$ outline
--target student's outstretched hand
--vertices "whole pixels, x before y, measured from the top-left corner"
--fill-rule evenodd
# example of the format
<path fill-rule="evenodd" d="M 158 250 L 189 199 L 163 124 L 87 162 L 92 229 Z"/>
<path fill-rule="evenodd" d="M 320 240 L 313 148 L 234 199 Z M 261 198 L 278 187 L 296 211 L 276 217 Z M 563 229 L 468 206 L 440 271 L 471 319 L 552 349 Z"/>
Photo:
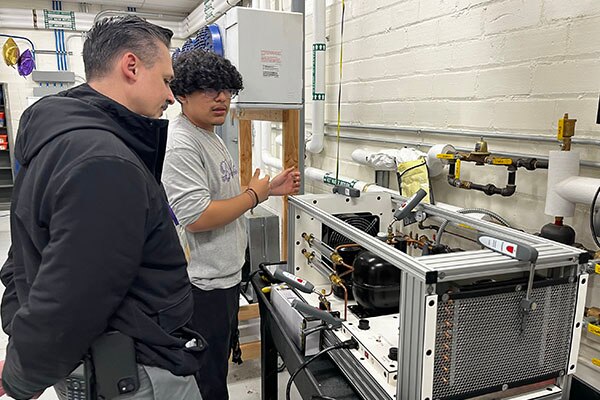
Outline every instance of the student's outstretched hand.
<path fill-rule="evenodd" d="M 261 179 L 260 176 L 260 169 L 257 168 L 248 185 L 248 188 L 254 191 L 258 197 L 258 202 L 260 203 L 264 201 L 268 198 L 269 194 L 269 185 L 270 177 L 267 175 Z"/>
<path fill-rule="evenodd" d="M 282 172 L 271 180 L 270 186 L 270 190 L 269 194 L 275 196 L 289 195 L 298 193 L 300 186 L 300 173 L 296 167 L 290 167 Z"/>

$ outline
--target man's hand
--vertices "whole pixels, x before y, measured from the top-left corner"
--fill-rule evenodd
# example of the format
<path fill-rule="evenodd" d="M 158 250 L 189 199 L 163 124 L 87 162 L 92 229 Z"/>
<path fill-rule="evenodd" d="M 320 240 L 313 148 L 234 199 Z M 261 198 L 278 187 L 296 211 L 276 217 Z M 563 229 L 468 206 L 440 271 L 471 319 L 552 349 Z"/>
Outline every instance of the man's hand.
<path fill-rule="evenodd" d="M 300 186 L 300 172 L 294 167 L 290 167 L 282 172 L 271 180 L 270 186 L 270 190 L 269 195 L 280 196 L 286 195 L 297 194 L 299 190 Z"/>

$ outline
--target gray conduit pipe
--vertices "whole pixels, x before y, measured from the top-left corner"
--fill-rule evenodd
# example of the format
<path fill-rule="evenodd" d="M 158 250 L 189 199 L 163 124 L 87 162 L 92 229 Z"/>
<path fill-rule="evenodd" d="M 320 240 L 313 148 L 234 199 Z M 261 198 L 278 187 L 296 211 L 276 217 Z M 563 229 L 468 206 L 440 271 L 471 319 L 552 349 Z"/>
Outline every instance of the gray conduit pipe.
<path fill-rule="evenodd" d="M 490 132 L 481 132 L 454 130 L 440 130 L 425 128 L 395 127 L 391 126 L 375 125 L 341 124 L 341 128 L 347 129 L 407 133 L 441 135 L 469 137 L 473 137 L 478 138 L 482 137 L 493 139 L 500 139 L 526 141 L 554 143 L 558 143 L 558 141 L 554 136 L 537 135 L 514 133 Z M 588 138 L 573 137 L 571 142 L 576 144 L 600 146 L 600 140 L 596 139 Z M 325 127 L 337 128 L 337 124 L 325 123 Z"/>
<path fill-rule="evenodd" d="M 462 214 L 484 214 L 494 218 L 502 224 L 507 227 L 511 227 L 508 221 L 507 221 L 502 217 L 498 214 L 492 211 L 486 209 L 478 208 L 466 208 L 455 211 Z M 435 242 L 438 246 L 441 242 L 441 238 L 445 229 L 449 223 L 448 219 L 444 221 L 440 226 L 438 230 L 436 236 L 436 240 Z"/>
<path fill-rule="evenodd" d="M 372 142 L 401 145 L 405 145 L 419 147 L 431 147 L 436 144 L 417 141 L 413 141 L 401 139 L 388 139 L 368 137 L 360 137 L 345 135 L 340 135 L 340 138 L 351 141 Z M 538 155 L 507 152 L 495 151 L 492 154 L 514 158 L 536 158 L 539 160 L 543 160 L 548 161 L 548 157 L 543 157 Z M 581 160 L 579 165 L 586 167 L 600 169 L 600 162 L 585 160 Z M 456 150 L 463 151 L 472 151 L 472 148 L 456 147 Z M 327 137 L 337 138 L 337 134 L 325 133 L 326 138 Z"/>

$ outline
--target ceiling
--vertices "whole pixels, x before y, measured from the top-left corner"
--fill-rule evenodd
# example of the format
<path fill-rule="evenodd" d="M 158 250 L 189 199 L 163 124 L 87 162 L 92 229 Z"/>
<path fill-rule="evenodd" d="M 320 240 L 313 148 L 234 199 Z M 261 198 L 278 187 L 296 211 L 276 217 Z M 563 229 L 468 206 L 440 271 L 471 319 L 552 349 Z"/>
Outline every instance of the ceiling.
<path fill-rule="evenodd" d="M 193 9 L 195 9 L 202 0 L 171 0 L 167 1 L 161 0 L 95 0 L 73 1 L 63 0 L 63 2 L 76 3 L 84 2 L 93 5 L 101 5 L 104 9 L 112 7 L 117 7 L 121 9 L 124 7 L 135 7 L 138 9 L 158 10 L 165 13 L 182 14 L 188 15 Z"/>

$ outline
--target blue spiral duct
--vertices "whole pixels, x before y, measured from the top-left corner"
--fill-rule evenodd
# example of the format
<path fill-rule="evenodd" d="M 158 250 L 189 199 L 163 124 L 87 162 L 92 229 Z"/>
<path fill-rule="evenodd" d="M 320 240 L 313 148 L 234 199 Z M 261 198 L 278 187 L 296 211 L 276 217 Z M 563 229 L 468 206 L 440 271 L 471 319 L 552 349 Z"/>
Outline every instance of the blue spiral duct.
<path fill-rule="evenodd" d="M 173 59 L 177 58 L 179 54 L 190 51 L 197 50 L 211 51 L 221 56 L 224 56 L 224 51 L 222 37 L 218 25 L 214 24 L 203 27 L 196 36 L 186 40 L 182 47 L 176 50 L 173 55 Z"/>

